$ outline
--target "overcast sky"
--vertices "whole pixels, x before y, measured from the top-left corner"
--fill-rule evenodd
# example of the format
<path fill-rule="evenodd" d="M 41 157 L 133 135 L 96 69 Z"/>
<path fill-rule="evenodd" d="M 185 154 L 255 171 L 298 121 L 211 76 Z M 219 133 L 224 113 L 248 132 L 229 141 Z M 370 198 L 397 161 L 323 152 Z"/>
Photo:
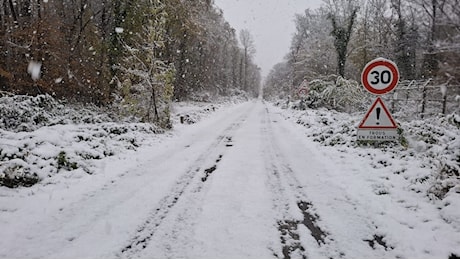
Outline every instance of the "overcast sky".
<path fill-rule="evenodd" d="M 262 68 L 262 74 L 264 78 L 267 75 L 272 67 L 277 63 L 281 62 L 289 50 L 292 36 L 295 32 L 294 14 L 303 12 L 306 8 L 315 9 L 321 5 L 322 0 L 215 0 L 215 5 L 223 10 L 225 19 L 237 30 L 238 36 L 241 29 L 248 29 L 251 33 L 254 39 L 256 50 L 255 60 L 256 64 Z"/>

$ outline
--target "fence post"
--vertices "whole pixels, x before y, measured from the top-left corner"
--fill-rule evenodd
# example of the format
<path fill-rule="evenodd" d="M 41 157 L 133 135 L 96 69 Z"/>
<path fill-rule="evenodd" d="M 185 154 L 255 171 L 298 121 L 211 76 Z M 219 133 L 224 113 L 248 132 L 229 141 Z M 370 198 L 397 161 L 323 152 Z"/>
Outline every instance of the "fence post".
<path fill-rule="evenodd" d="M 412 80 L 407 87 L 406 92 L 406 99 L 405 103 L 407 104 L 407 103 L 409 99 L 410 87 L 413 86 L 411 85 L 415 83 L 415 80 Z"/>
<path fill-rule="evenodd" d="M 447 98 L 447 95 L 444 95 L 443 97 L 443 101 L 442 101 L 443 103 L 442 108 L 442 112 L 444 116 L 446 113 Z"/>
<path fill-rule="evenodd" d="M 395 91 L 392 98 L 391 107 L 391 113 L 394 113 L 395 111 L 395 104 L 397 101 L 398 96 L 397 91 Z"/>
<path fill-rule="evenodd" d="M 424 117 L 425 110 L 426 100 L 426 85 L 424 85 L 423 88 L 422 104 L 421 113 L 421 119 L 425 118 Z"/>
<path fill-rule="evenodd" d="M 426 88 L 428 84 L 432 79 L 430 77 L 425 84 L 423 86 L 423 91 L 422 104 L 421 119 L 423 119 L 424 118 L 426 102 L 427 90 L 427 88 Z"/>
<path fill-rule="evenodd" d="M 440 88 L 442 95 L 442 114 L 444 115 L 446 114 L 447 98 L 447 90 L 448 90 L 447 86 L 449 83 L 453 78 L 454 77 L 450 77 L 445 84 L 441 85 L 441 90 Z"/>

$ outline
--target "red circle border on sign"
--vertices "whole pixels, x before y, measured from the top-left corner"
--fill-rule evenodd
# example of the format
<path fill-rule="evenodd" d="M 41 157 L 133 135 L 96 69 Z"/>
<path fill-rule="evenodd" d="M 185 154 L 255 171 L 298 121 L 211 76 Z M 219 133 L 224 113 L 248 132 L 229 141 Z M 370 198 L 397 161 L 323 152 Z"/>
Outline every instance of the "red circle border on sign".
<path fill-rule="evenodd" d="M 366 90 L 374 94 L 378 95 L 382 95 L 387 93 L 391 91 L 397 86 L 399 79 L 399 72 L 396 66 L 393 62 L 386 60 L 381 60 L 379 59 L 368 64 L 364 69 L 361 76 L 361 81 Z M 385 88 L 380 90 L 372 88 L 367 79 L 368 75 L 373 68 L 379 66 L 384 66 L 388 68 L 389 68 L 393 75 L 393 77 L 392 81 L 389 85 L 389 86 Z"/>

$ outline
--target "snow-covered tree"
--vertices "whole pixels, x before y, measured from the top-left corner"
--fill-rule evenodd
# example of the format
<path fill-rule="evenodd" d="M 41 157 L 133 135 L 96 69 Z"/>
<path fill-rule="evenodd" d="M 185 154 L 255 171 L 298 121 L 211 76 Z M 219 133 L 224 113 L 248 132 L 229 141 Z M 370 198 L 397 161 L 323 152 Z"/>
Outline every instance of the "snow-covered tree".
<path fill-rule="evenodd" d="M 311 80 L 327 77 L 337 72 L 358 81 L 364 66 L 371 60 L 378 57 L 384 57 L 395 61 L 400 69 L 402 79 L 417 79 L 429 77 L 442 84 L 447 82 L 451 85 L 460 84 L 460 74 L 458 69 L 460 57 L 460 13 L 457 0 L 409 0 L 405 1 L 365 0 L 360 1 L 338 0 L 327 0 L 322 7 L 316 10 L 308 10 L 295 16 L 296 31 L 292 39 L 291 47 L 286 56 L 285 61 L 289 69 L 289 73 L 284 73 L 285 67 L 276 66 L 273 70 L 282 69 L 283 73 L 270 73 L 274 75 L 285 75 L 284 82 L 290 82 L 290 89 L 297 88 L 304 79 Z M 453 89 L 455 94 L 460 90 Z"/>
<path fill-rule="evenodd" d="M 327 75 L 335 72 L 335 65 L 336 55 L 334 51 L 334 47 L 332 43 L 333 39 L 330 33 L 332 29 L 330 22 L 327 19 L 327 11 L 321 7 L 320 9 L 312 11 L 308 9 L 302 14 L 297 14 L 295 18 L 296 32 L 292 38 L 290 50 L 286 57 L 291 70 L 291 82 L 293 87 L 296 87 L 305 79 L 311 80 L 316 78 L 320 75 Z"/>
<path fill-rule="evenodd" d="M 391 0 L 391 6 L 395 14 L 394 29 L 395 27 L 395 61 L 398 65 L 401 76 L 404 79 L 416 79 L 416 57 L 418 37 L 418 28 L 415 23 L 414 10 L 409 6 L 404 6 L 401 0 Z M 404 13 L 404 9 L 407 10 L 407 14 Z"/>
<path fill-rule="evenodd" d="M 290 82 L 285 81 L 289 77 L 290 69 L 287 62 L 283 62 L 275 65 L 268 75 L 264 82 L 264 86 L 263 95 L 264 99 L 284 99 L 289 97 L 291 93 L 291 86 Z"/>
<path fill-rule="evenodd" d="M 131 26 L 136 25 L 141 29 L 137 31 L 133 28 L 127 33 L 132 33 L 135 35 L 127 42 L 123 42 L 123 47 L 125 51 L 125 57 L 120 64 L 118 68 L 122 73 L 120 76 L 121 98 L 120 103 L 122 111 L 126 112 L 130 115 L 139 116 L 143 121 L 150 122 L 158 122 L 165 127 L 170 127 L 170 111 L 169 107 L 172 99 L 173 91 L 173 82 L 175 75 L 174 65 L 163 59 L 163 54 L 165 50 L 166 34 L 166 24 L 168 17 L 166 10 L 166 5 L 163 0 L 144 0 L 139 2 L 126 16 L 126 20 L 130 22 Z M 124 33 L 124 28 L 119 28 L 117 33 Z"/>
<path fill-rule="evenodd" d="M 242 30 L 241 30 L 239 35 L 241 44 L 243 49 L 243 60 L 241 64 L 241 71 L 242 77 L 241 82 L 242 88 L 246 91 L 250 90 L 249 89 L 249 84 L 248 80 L 249 66 L 250 61 L 255 53 L 255 48 L 253 39 L 251 34 L 249 30 L 245 29 L 244 29 Z"/>

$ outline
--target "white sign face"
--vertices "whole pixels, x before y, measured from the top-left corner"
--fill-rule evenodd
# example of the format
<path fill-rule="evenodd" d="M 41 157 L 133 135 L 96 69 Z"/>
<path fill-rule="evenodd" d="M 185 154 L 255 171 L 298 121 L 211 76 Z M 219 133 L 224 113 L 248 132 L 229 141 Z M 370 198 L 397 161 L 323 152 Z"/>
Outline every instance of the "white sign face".
<path fill-rule="evenodd" d="M 380 95 L 385 94 L 393 90 L 397 86 L 399 79 L 399 72 L 397 68 L 396 64 L 389 60 L 381 58 L 378 58 L 368 63 L 364 68 L 362 73 L 361 78 L 362 83 L 366 90 L 367 90 L 373 94 Z"/>
<path fill-rule="evenodd" d="M 305 78 L 300 85 L 299 88 L 299 89 L 304 88 L 309 88 L 309 83 Z"/>
<path fill-rule="evenodd" d="M 392 129 L 397 128 L 397 126 L 390 113 L 380 98 L 377 99 L 366 114 L 364 118 L 358 128 L 364 129 L 368 128 L 377 129 L 388 129 L 388 128 Z"/>
<path fill-rule="evenodd" d="M 302 97 L 304 97 L 308 96 L 309 89 L 307 88 L 302 88 L 298 90 L 297 94 Z"/>
<path fill-rule="evenodd" d="M 375 66 L 369 74 L 368 72 L 367 78 L 367 82 L 371 85 L 373 89 L 379 90 L 383 90 L 388 87 L 389 83 L 391 83 L 393 79 L 393 75 L 390 70 L 386 66 L 380 65 L 379 66 Z"/>
<path fill-rule="evenodd" d="M 297 95 L 301 97 L 305 97 L 308 96 L 309 88 L 309 82 L 305 79 L 300 85 L 298 91 L 297 90 Z"/>
<path fill-rule="evenodd" d="M 365 140 L 388 141 L 396 141 L 398 137 L 397 130 L 397 126 L 393 118 L 381 99 L 377 98 L 376 100 L 368 111 L 358 127 L 358 140 Z"/>
<path fill-rule="evenodd" d="M 377 130 L 365 129 L 358 129 L 357 138 L 358 140 L 379 141 L 397 141 L 398 137 L 397 130 L 389 129 L 384 130 L 380 130 L 376 129 Z"/>

